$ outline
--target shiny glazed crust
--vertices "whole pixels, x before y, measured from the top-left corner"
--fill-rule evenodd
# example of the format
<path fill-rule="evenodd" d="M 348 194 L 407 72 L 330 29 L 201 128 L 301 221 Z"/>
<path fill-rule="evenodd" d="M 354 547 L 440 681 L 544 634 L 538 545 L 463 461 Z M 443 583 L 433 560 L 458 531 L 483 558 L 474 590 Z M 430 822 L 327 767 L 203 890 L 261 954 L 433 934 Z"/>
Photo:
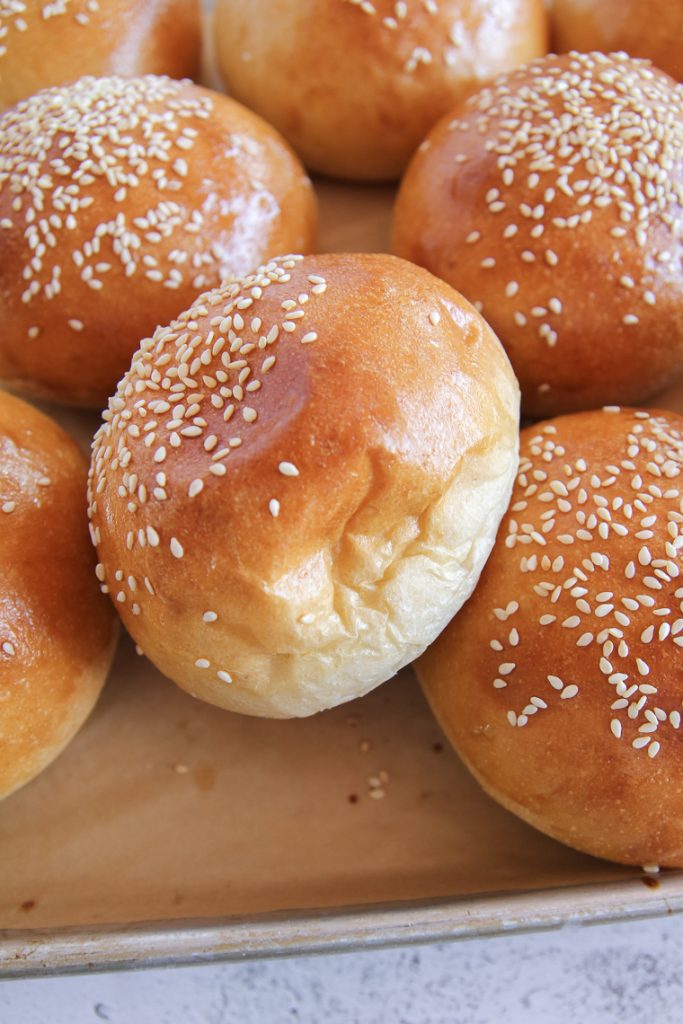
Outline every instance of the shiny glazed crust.
<path fill-rule="evenodd" d="M 683 89 L 666 76 L 628 58 L 595 54 L 544 58 L 502 77 L 440 122 L 415 157 L 403 181 L 396 208 L 392 249 L 448 281 L 480 309 L 504 344 L 521 385 L 523 413 L 534 417 L 622 402 L 632 404 L 648 400 L 683 371 L 683 123 L 680 117 Z"/>
<path fill-rule="evenodd" d="M 233 100 L 194 85 L 154 76 L 134 79 L 88 77 L 66 88 L 47 90 L 9 110 L 0 119 L 0 318 L 4 325 L 0 341 L 0 380 L 29 392 L 67 402 L 102 407 L 127 368 L 140 340 L 187 306 L 199 292 L 231 274 L 248 271 L 264 259 L 295 247 L 306 252 L 314 243 L 317 209 L 311 185 L 289 147 L 274 130 Z"/>
<path fill-rule="evenodd" d="M 5 796 L 34 777 L 56 757 L 76 733 L 94 706 L 111 664 L 116 630 L 111 608 L 98 592 L 92 549 L 88 537 L 85 500 L 86 470 L 83 458 L 74 443 L 56 424 L 23 402 L 0 391 L 0 717 L 0 798 Z"/>
<path fill-rule="evenodd" d="M 472 598 L 416 666 L 430 704 L 459 754 L 491 796 L 540 830 L 588 853 L 629 864 L 683 867 L 683 797 L 681 791 L 683 679 L 683 417 L 670 413 L 623 410 L 574 414 L 530 427 L 522 431 L 519 475 L 493 551 Z"/>
<path fill-rule="evenodd" d="M 438 118 L 458 101 L 492 77 L 547 52 L 547 22 L 542 0 L 409 0 L 397 3 L 392 0 L 217 0 L 215 33 L 218 61 L 230 93 L 263 116 L 283 133 L 309 167 L 319 172 L 348 179 L 391 180 L 399 176 L 413 151 Z"/>
<path fill-rule="evenodd" d="M 0 28 L 5 30 L 0 41 L 0 111 L 46 87 L 65 84 L 83 75 L 118 75 L 166 74 L 174 78 L 195 77 L 198 71 L 201 45 L 199 0 L 41 0 L 11 0 L 0 5 Z"/>
<path fill-rule="evenodd" d="M 271 718 L 307 715 L 366 693 L 420 653 L 470 593 L 492 544 L 508 496 L 517 461 L 518 390 L 502 348 L 478 314 L 452 290 L 423 271 L 387 255 L 328 255 L 279 259 L 239 282 L 202 296 L 180 319 L 144 342 L 110 406 L 94 445 L 90 482 L 92 536 L 101 558 L 98 573 L 132 635 L 158 667 L 192 694 L 226 708 Z"/>

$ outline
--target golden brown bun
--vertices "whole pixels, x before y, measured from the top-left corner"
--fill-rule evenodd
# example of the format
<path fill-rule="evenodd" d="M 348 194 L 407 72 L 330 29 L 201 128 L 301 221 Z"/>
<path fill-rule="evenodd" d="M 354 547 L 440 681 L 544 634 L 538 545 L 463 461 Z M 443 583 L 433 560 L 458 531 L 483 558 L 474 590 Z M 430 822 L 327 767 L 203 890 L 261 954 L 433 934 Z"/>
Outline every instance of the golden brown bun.
<path fill-rule="evenodd" d="M 282 257 L 241 280 L 199 297 L 194 307 L 142 345 L 109 408 L 94 445 L 90 480 L 91 530 L 101 561 L 98 571 L 131 634 L 160 669 L 195 696 L 238 712 L 273 717 L 305 716 L 363 694 L 385 680 L 424 649 L 470 593 L 491 547 L 517 465 L 518 389 L 502 348 L 478 313 L 456 293 L 424 271 L 385 254 Z"/>
<path fill-rule="evenodd" d="M 547 52 L 547 16 L 540 0 L 403 0 L 218 0 L 216 8 L 216 47 L 219 63 L 230 93 L 274 124 L 292 144 L 309 168 L 327 174 L 351 179 L 392 180 L 399 176 L 415 148 L 437 119 L 459 100 L 497 74 Z"/>
<path fill-rule="evenodd" d="M 80 76 L 117 74 L 131 76 L 149 73 L 166 74 L 175 78 L 194 77 L 198 70 L 201 44 L 199 0 L 11 0 L 0 5 L 0 111 L 46 87 L 68 83 Z"/>
<path fill-rule="evenodd" d="M 632 404 L 646 400 L 683 371 L 683 124 L 680 117 L 683 89 L 666 76 L 626 57 L 597 55 L 550 56 L 503 77 L 440 122 L 413 161 L 402 184 L 395 212 L 393 251 L 424 266 L 459 289 L 484 315 L 504 344 L 521 385 L 523 413 L 538 416 L 620 402 Z"/>
<path fill-rule="evenodd" d="M 77 732 L 95 704 L 111 663 L 116 634 L 115 621 L 107 602 L 100 596 L 94 572 L 95 559 L 86 529 L 86 465 L 74 442 L 50 419 L 23 402 L 0 391 L 0 707 L 0 799 L 37 775 L 57 756 Z"/>
<path fill-rule="evenodd" d="M 561 52 L 572 50 L 587 51 L 596 50 L 605 52 L 624 51 L 632 56 L 650 59 L 655 66 L 679 81 L 683 80 L 683 0 L 585 0 L 553 0 L 552 15 L 554 46 Z"/>
<path fill-rule="evenodd" d="M 416 666 L 432 707 L 459 754 L 491 796 L 540 830 L 591 854 L 630 864 L 683 867 L 683 749 L 680 725 L 683 701 L 683 417 L 669 412 L 602 411 L 570 415 L 522 431 L 519 475 L 493 551 L 473 597 Z"/>
<path fill-rule="evenodd" d="M 86 78 L 66 88 L 46 90 L 0 116 L 0 379 L 14 387 L 62 401 L 102 407 L 127 368 L 140 340 L 188 306 L 199 292 L 231 274 L 246 271 L 265 258 L 293 247 L 306 251 L 314 244 L 317 208 L 311 186 L 295 156 L 273 129 L 230 99 L 186 82 L 148 76 L 138 79 Z"/>

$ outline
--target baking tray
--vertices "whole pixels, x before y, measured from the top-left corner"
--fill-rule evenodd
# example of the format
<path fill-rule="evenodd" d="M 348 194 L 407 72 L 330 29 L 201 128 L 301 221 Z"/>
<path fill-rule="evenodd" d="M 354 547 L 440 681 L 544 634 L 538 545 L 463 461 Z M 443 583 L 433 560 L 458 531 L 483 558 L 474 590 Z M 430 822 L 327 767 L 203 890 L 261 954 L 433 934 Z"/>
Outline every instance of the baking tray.
<path fill-rule="evenodd" d="M 282 722 L 239 717 L 194 700 L 161 676 L 124 637 L 101 701 L 79 736 L 47 772 L 3 803 L 0 809 L 0 975 L 17 976 L 339 950 L 471 936 L 677 912 L 683 909 L 683 873 L 669 871 L 657 878 L 581 855 L 534 831 L 489 800 L 450 751 L 409 669 L 361 700 L 308 719 Z M 344 186 L 320 182 L 321 248 L 328 250 L 386 250 L 393 195 L 389 188 Z M 51 410 L 86 445 L 98 420 L 86 414 Z M 660 406 L 683 410 L 683 387 L 662 396 Z"/>

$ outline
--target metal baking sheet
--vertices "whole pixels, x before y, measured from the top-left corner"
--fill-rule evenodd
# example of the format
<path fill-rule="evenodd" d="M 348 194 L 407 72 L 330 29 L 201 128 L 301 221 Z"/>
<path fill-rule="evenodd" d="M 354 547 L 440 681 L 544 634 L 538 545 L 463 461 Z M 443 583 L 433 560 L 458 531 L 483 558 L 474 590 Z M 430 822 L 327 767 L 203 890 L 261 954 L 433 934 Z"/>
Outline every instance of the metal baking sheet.
<path fill-rule="evenodd" d="M 78 737 L 52 767 L 0 806 L 0 974 L 12 976 L 350 949 L 680 912 L 683 907 L 683 873 L 665 873 L 660 879 L 581 855 L 532 830 L 488 799 L 450 751 L 409 670 L 359 701 L 306 720 L 278 722 L 237 717 L 194 700 L 167 681 L 124 638 L 102 700 Z M 323 250 L 386 250 L 393 194 L 390 189 L 320 184 Z M 86 444 L 97 422 L 86 414 L 58 412 L 62 422 Z M 658 406 L 683 410 L 683 387 L 663 396 Z"/>

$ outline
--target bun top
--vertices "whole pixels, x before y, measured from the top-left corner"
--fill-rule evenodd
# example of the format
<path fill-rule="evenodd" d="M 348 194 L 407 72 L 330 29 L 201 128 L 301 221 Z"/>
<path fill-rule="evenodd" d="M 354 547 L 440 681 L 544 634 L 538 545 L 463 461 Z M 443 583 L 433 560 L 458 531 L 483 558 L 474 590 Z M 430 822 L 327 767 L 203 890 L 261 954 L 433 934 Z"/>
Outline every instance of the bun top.
<path fill-rule="evenodd" d="M 680 775 L 683 767 L 681 739 L 683 636 L 683 418 L 674 413 L 612 409 L 565 416 L 522 430 L 519 470 L 509 509 L 474 596 L 418 664 L 432 704 L 459 752 L 491 793 L 533 824 L 568 843 L 595 854 L 632 863 L 683 863 Z"/>
<path fill-rule="evenodd" d="M 226 275 L 245 271 L 271 254 L 311 244 L 315 226 L 315 198 L 301 166 L 277 132 L 234 101 L 192 84 L 154 76 L 138 78 L 84 78 L 69 86 L 46 90 L 17 105 L 0 118 L 0 310 L 5 326 L 0 342 L 0 378 L 34 382 L 57 397 L 103 405 L 128 365 L 140 339 L 188 305 L 199 291 L 216 284 Z"/>
<path fill-rule="evenodd" d="M 553 0 L 551 12 L 553 23 L 554 46 L 561 52 L 570 50 L 626 51 L 630 56 L 648 58 L 658 68 L 679 81 L 683 81 L 683 48 L 681 44 L 681 32 L 683 24 L 683 4 L 682 0 L 609 0 Z"/>
<path fill-rule="evenodd" d="M 542 0 L 387 0 L 257 0 L 218 0 L 216 7 L 216 49 L 229 92 L 275 125 L 292 144 L 307 165 L 321 173 L 353 179 L 390 180 L 397 178 L 426 132 L 452 105 L 503 70 L 510 69 L 547 51 L 547 17 Z"/>
<path fill-rule="evenodd" d="M 195 77 L 199 67 L 201 41 L 199 0 L 0 0 L 0 111 L 43 88 L 72 81 L 75 76 L 114 74 L 130 76 L 148 73 L 167 74 L 174 78 Z"/>
<path fill-rule="evenodd" d="M 286 256 L 198 298 L 193 307 L 142 344 L 110 405 L 94 444 L 90 481 L 91 530 L 101 561 L 100 576 L 137 641 L 153 660 L 194 693 L 249 713 L 308 714 L 364 692 L 387 677 L 432 639 L 447 619 L 443 606 L 472 586 L 497 528 L 516 463 L 518 391 L 504 352 L 484 321 L 458 294 L 422 270 L 388 255 Z M 438 515 L 433 510 L 451 486 L 473 501 L 467 515 Z"/>
<path fill-rule="evenodd" d="M 531 416 L 612 402 L 631 402 L 649 397 L 683 366 L 683 153 L 682 88 L 643 61 L 599 53 L 549 56 L 505 75 L 441 121 L 418 152 L 405 177 L 398 200 L 394 230 L 394 250 L 449 281 L 482 311 L 504 344 L 522 387 L 524 411 Z"/>

